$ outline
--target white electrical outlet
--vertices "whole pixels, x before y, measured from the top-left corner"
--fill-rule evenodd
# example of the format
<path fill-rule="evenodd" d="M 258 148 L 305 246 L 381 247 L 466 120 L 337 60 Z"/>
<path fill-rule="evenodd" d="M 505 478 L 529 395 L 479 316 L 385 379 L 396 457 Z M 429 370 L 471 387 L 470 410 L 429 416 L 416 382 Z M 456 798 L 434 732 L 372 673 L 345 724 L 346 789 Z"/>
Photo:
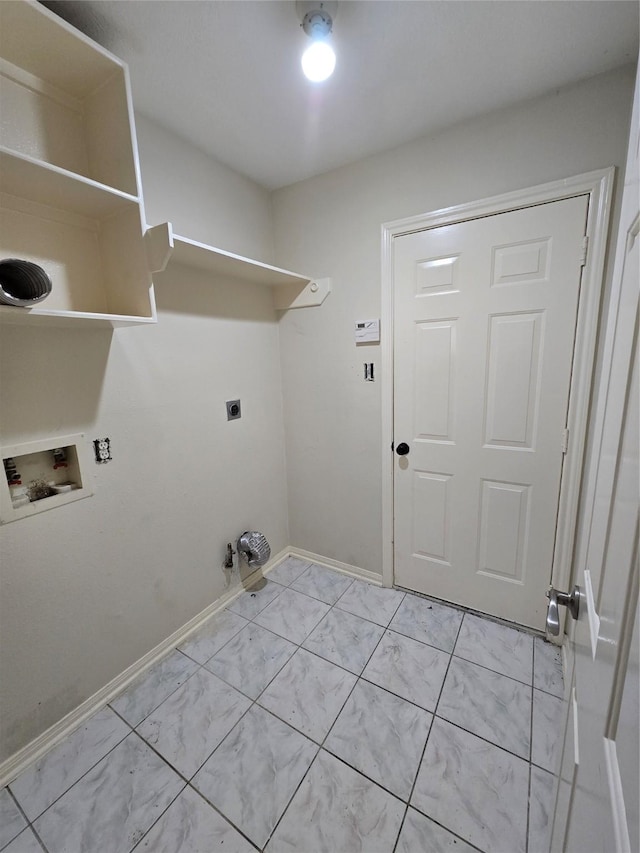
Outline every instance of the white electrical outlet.
<path fill-rule="evenodd" d="M 112 460 L 110 445 L 110 438 L 103 438 L 101 439 L 97 439 L 93 441 L 95 457 L 95 461 L 98 463 L 106 463 Z"/>

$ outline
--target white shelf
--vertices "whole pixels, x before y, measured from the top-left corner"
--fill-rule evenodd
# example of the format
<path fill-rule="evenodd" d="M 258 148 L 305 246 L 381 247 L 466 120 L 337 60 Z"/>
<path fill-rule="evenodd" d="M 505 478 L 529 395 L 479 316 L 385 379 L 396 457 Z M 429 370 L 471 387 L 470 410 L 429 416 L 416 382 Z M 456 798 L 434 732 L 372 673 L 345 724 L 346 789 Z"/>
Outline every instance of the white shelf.
<path fill-rule="evenodd" d="M 250 259 L 185 237 L 174 234 L 169 222 L 148 229 L 145 235 L 151 272 L 163 272 L 169 265 L 179 264 L 198 269 L 213 276 L 260 284 L 274 289 L 274 303 L 276 308 L 285 309 L 296 307 L 308 307 L 321 304 L 331 290 L 329 279 L 317 279 Z"/>
<path fill-rule="evenodd" d="M 45 205 L 98 219 L 102 219 L 127 206 L 137 206 L 140 201 L 135 197 L 53 165 L 13 151 L 0 146 L 0 161 L 1 187 L 3 192 Z"/>
<path fill-rule="evenodd" d="M 135 325 L 153 324 L 158 322 L 154 311 L 153 316 L 147 317 L 136 315 L 130 315 L 84 312 L 80 311 L 48 310 L 44 308 L 22 308 L 0 305 L 0 323 L 10 325 L 40 325 L 48 327 L 77 328 L 95 327 L 116 328 Z"/>
<path fill-rule="evenodd" d="M 156 322 L 156 307 L 143 236 L 143 211 L 131 96 L 126 65 L 35 0 L 0 1 L 0 249 L 0 259 L 15 258 L 31 261 L 43 267 L 52 279 L 52 294 L 32 308 L 0 307 L 0 322 L 12 324 L 89 325 L 116 326 Z"/>
<path fill-rule="evenodd" d="M 94 91 L 117 70 L 123 67 L 123 63 L 100 46 L 81 35 L 78 31 L 51 12 L 33 0 L 27 2 L 0 2 L 0 55 L 8 62 L 34 77 L 46 82 L 48 87 L 63 92 L 69 97 L 83 99 Z"/>
<path fill-rule="evenodd" d="M 194 267 L 222 276 L 239 279 L 273 287 L 295 284 L 305 285 L 311 280 L 304 276 L 241 256 L 174 234 L 173 239 L 174 246 L 170 261 Z"/>

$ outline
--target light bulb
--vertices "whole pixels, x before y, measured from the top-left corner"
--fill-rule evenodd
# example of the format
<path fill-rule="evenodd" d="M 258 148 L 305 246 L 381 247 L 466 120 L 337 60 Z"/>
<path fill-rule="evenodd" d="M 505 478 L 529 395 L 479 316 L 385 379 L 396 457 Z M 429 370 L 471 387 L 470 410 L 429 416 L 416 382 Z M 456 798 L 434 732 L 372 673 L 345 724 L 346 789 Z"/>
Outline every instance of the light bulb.
<path fill-rule="evenodd" d="M 333 73 L 336 61 L 336 57 L 334 52 L 330 45 L 323 41 L 314 41 L 304 53 L 301 60 L 302 68 L 305 75 L 311 82 L 320 82 L 325 80 Z"/>

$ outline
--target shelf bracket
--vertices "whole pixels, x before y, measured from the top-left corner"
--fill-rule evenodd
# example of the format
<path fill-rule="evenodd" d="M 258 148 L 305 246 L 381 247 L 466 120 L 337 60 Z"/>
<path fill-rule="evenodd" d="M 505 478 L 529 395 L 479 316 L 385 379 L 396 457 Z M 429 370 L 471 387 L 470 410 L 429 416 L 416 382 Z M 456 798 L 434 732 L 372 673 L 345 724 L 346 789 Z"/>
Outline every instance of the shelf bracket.
<path fill-rule="evenodd" d="M 149 267 L 151 273 L 161 272 L 165 270 L 174 248 L 173 233 L 171 222 L 166 222 L 161 224 L 147 229 L 144 236 L 146 250 Z"/>
<path fill-rule="evenodd" d="M 310 280 L 301 290 L 300 285 L 291 285 L 284 287 L 274 288 L 273 295 L 274 307 L 279 310 L 287 310 L 291 309 L 317 306 L 321 305 L 331 291 L 331 278 L 319 278 Z"/>

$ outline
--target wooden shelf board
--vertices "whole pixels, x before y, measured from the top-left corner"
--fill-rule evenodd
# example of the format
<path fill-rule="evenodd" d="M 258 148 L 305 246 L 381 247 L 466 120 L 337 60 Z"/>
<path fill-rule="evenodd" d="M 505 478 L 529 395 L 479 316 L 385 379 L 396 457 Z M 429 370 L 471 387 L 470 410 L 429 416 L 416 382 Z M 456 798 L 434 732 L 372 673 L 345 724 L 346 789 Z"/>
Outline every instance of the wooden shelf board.
<path fill-rule="evenodd" d="M 173 234 L 173 250 L 169 263 L 179 263 L 223 276 L 240 279 L 273 287 L 283 286 L 295 284 L 304 285 L 309 282 L 310 278 L 219 249 Z"/>
<path fill-rule="evenodd" d="M 84 98 L 122 68 L 122 62 L 55 14 L 33 0 L 21 3 L 0 1 L 0 56 L 51 85 L 76 98 Z"/>
<path fill-rule="evenodd" d="M 69 211 L 96 219 L 102 219 L 128 206 L 139 204 L 137 198 L 56 166 L 39 161 L 25 155 L 0 147 L 0 188 L 2 192 L 52 207 Z"/>
<path fill-rule="evenodd" d="M 0 305 L 0 323 L 11 325 L 25 325 L 44 324 L 50 326 L 75 327 L 97 326 L 114 327 L 157 323 L 156 316 L 147 317 L 130 315 L 108 314 L 66 310 L 48 311 L 43 308 L 22 308 Z"/>

